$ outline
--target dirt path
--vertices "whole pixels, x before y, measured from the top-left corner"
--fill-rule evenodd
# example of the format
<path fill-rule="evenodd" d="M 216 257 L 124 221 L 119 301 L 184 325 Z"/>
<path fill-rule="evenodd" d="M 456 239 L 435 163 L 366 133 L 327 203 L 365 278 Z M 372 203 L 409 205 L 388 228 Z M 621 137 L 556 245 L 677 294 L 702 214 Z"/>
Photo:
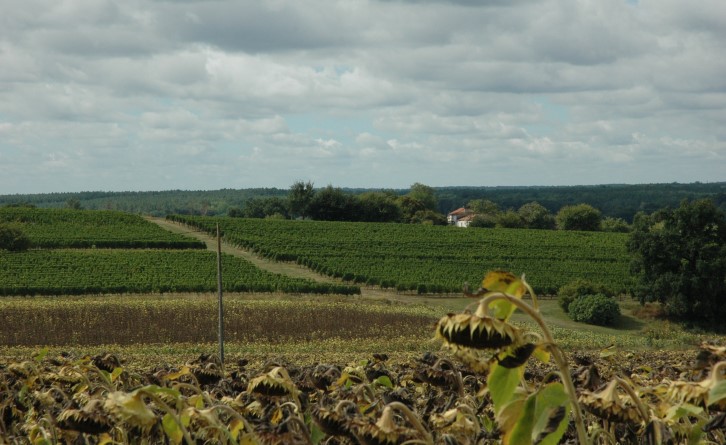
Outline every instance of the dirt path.
<path fill-rule="evenodd" d="M 276 262 L 260 257 L 249 251 L 222 242 L 222 252 L 246 259 L 259 268 L 271 272 L 286 275 L 291 277 L 309 279 L 319 282 L 326 282 L 339 283 L 340 281 L 328 276 L 319 274 L 309 269 L 292 262 Z M 172 232 L 184 234 L 198 239 L 204 242 L 209 250 L 216 251 L 216 238 L 205 233 L 181 224 L 169 221 L 163 218 L 155 218 L 149 217 L 148 220 L 157 224 L 163 228 Z M 423 299 L 415 296 L 398 294 L 392 290 L 362 287 L 361 291 L 364 298 L 423 303 Z"/>

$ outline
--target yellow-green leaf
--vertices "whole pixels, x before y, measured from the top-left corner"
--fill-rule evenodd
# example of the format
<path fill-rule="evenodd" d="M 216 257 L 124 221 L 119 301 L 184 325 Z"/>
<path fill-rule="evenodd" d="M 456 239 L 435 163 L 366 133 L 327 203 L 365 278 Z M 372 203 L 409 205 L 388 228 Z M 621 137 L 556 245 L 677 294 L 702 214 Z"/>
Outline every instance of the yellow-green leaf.
<path fill-rule="evenodd" d="M 542 362 L 546 364 L 550 362 L 551 356 L 550 352 L 548 351 L 546 346 L 544 345 L 538 345 L 536 349 L 534 350 L 533 355 L 535 357 Z"/>
<path fill-rule="evenodd" d="M 534 414 L 536 420 L 531 435 L 532 442 L 541 445 L 556 445 L 564 434 L 568 426 L 569 401 L 563 385 L 558 382 L 554 382 L 544 386 L 536 394 L 536 404 Z"/>
<path fill-rule="evenodd" d="M 183 438 L 183 433 L 181 429 L 178 424 L 170 413 L 168 413 L 163 416 L 162 423 L 163 429 L 165 433 L 172 443 L 176 444 L 180 444 Z"/>
<path fill-rule="evenodd" d="M 680 403 L 680 404 L 673 406 L 669 408 L 666 415 L 666 419 L 670 421 L 676 421 L 684 417 L 693 417 L 697 416 L 703 412 L 703 408 L 687 403 Z"/>
<path fill-rule="evenodd" d="M 486 289 L 490 292 L 500 292 L 521 299 L 526 291 L 523 281 L 510 272 L 502 271 L 491 271 L 485 276 L 482 282 L 482 287 Z M 489 304 L 489 309 L 494 317 L 501 320 L 506 320 L 516 311 L 516 306 L 505 300 L 499 299 Z"/>
<path fill-rule="evenodd" d="M 382 375 L 375 379 L 375 383 L 376 383 L 382 386 L 393 389 L 393 385 L 389 377 L 385 375 Z"/>
<path fill-rule="evenodd" d="M 310 434 L 310 439 L 313 445 L 317 445 L 325 438 L 326 434 L 319 428 L 317 424 L 313 423 L 312 422 Z"/>
<path fill-rule="evenodd" d="M 538 391 L 527 398 L 519 418 L 510 431 L 506 431 L 502 441 L 508 445 L 530 444 L 545 445 L 556 445 L 564 434 L 568 423 L 568 399 L 562 384 L 556 382 L 544 386 Z"/>
<path fill-rule="evenodd" d="M 487 381 L 487 386 L 494 404 L 495 412 L 498 416 L 502 409 L 513 397 L 517 386 L 521 380 L 524 372 L 524 367 L 512 368 L 506 368 L 495 363 L 493 363 Z"/>
<path fill-rule="evenodd" d="M 177 372 L 171 373 L 165 376 L 170 380 L 176 380 L 185 375 L 187 375 L 191 373 L 190 368 L 186 365 L 182 367 L 182 369 Z"/>
<path fill-rule="evenodd" d="M 250 434 L 247 434 L 243 436 L 239 442 L 239 445 L 259 445 L 259 443 L 256 439 L 254 435 Z"/>
<path fill-rule="evenodd" d="M 33 356 L 33 359 L 37 362 L 41 362 L 47 355 L 49 351 L 49 347 L 44 347 Z"/>
<path fill-rule="evenodd" d="M 609 346 L 601 350 L 599 354 L 601 358 L 606 358 L 611 356 L 617 353 L 617 351 L 614 344 Z"/>
<path fill-rule="evenodd" d="M 715 385 L 711 388 L 708 394 L 708 405 L 712 405 L 718 403 L 723 400 L 726 396 L 726 380 L 721 380 Z"/>
<path fill-rule="evenodd" d="M 534 413 L 536 402 L 535 394 L 528 396 L 521 411 L 512 428 L 504 431 L 503 440 L 503 445 L 527 445 L 532 444 L 532 438 L 531 440 L 534 418 Z"/>
<path fill-rule="evenodd" d="M 110 378 L 112 382 L 115 382 L 118 378 L 123 372 L 123 368 L 119 367 L 115 367 L 110 375 Z"/>
<path fill-rule="evenodd" d="M 239 434 L 244 427 L 244 423 L 241 419 L 237 418 L 234 418 L 230 423 L 228 427 L 231 437 L 236 440 L 239 436 Z"/>

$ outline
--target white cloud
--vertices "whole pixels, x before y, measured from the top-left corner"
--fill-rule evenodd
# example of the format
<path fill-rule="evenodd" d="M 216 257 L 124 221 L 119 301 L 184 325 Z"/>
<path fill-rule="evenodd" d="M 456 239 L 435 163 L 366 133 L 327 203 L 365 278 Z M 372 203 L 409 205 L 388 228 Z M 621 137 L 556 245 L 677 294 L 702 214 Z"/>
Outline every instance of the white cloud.
<path fill-rule="evenodd" d="M 6 0 L 0 20 L 0 191 L 12 193 L 67 190 L 287 186 L 294 179 L 309 178 L 319 184 L 370 187 L 403 187 L 417 181 L 434 185 L 471 184 L 475 185 L 703 181 L 726 179 L 726 11 L 721 0 L 704 0 L 696 7 L 677 0 L 642 0 L 636 3 L 585 0 L 569 3 L 554 1 L 424 1 L 330 0 L 249 2 L 159 1 Z"/>

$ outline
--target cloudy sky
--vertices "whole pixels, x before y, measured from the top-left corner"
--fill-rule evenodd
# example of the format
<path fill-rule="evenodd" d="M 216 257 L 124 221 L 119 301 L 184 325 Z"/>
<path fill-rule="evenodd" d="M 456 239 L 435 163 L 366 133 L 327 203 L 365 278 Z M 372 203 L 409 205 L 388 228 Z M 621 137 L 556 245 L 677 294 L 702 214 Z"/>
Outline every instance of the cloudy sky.
<path fill-rule="evenodd" d="M 93 190 L 143 190 L 287 187 L 296 180 L 311 180 L 318 186 L 404 188 L 417 181 L 430 185 L 569 185 L 576 184 L 726 181 L 726 5 L 723 0 L 455 0 L 426 1 L 348 0 L 181 1 L 103 0 L 0 0 L 0 194 Z"/>

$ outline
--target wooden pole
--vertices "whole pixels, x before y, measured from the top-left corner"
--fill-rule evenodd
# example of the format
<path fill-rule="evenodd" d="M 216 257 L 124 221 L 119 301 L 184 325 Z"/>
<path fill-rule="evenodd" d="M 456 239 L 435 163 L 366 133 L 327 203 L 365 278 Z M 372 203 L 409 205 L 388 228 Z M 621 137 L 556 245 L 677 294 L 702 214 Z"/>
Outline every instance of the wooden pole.
<path fill-rule="evenodd" d="M 222 364 L 222 371 L 224 368 L 224 343 L 223 302 L 222 279 L 222 267 L 221 240 L 219 222 L 216 226 L 217 236 L 217 274 L 218 296 L 218 329 L 219 351 L 219 357 Z"/>

